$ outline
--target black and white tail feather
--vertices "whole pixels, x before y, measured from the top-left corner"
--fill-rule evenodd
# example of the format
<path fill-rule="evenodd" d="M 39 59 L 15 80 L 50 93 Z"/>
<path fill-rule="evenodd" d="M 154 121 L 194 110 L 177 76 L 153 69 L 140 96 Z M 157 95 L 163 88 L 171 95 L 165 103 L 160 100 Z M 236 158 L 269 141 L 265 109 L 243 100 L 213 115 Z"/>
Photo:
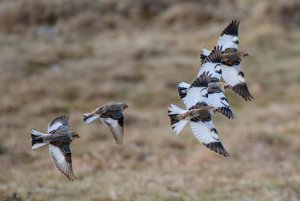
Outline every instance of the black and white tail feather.
<path fill-rule="evenodd" d="M 33 150 L 34 150 L 43 146 L 47 144 L 47 142 L 44 142 L 43 137 L 43 136 L 47 135 L 47 134 L 40 132 L 34 129 L 32 129 L 31 132 L 31 145 Z"/>
<path fill-rule="evenodd" d="M 180 119 L 179 115 L 187 112 L 187 110 L 184 110 L 180 108 L 175 105 L 171 104 L 168 109 L 168 115 L 170 120 L 170 124 L 172 129 L 175 133 L 176 135 L 180 135 L 179 134 L 187 123 L 189 122 L 189 120 L 181 119 Z"/>
<path fill-rule="evenodd" d="M 90 113 L 85 113 L 87 114 L 83 114 L 83 119 L 84 121 L 87 125 L 91 123 L 100 117 L 98 114 Z"/>
<path fill-rule="evenodd" d="M 177 89 L 178 92 L 181 99 L 185 98 L 187 94 L 189 87 L 190 89 L 190 84 L 183 82 L 182 82 L 178 84 Z"/>

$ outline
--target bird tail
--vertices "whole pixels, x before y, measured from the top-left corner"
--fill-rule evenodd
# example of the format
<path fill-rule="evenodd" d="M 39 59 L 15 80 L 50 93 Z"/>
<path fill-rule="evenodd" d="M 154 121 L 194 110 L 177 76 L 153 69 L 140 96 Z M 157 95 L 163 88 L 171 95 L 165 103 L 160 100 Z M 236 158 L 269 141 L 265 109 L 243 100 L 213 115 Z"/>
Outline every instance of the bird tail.
<path fill-rule="evenodd" d="M 210 54 L 211 51 L 206 48 L 203 48 L 201 51 L 200 55 L 201 61 L 204 61 L 206 57 Z"/>
<path fill-rule="evenodd" d="M 99 115 L 94 113 L 85 113 L 87 114 L 83 114 L 83 119 L 86 124 L 89 124 L 95 120 L 99 117 Z"/>
<path fill-rule="evenodd" d="M 179 135 L 179 134 L 184 127 L 188 122 L 189 121 L 185 119 L 181 119 L 180 115 L 185 113 L 188 111 L 186 110 L 180 109 L 180 108 L 172 104 L 171 105 L 168 109 L 168 115 L 170 120 L 170 124 L 172 128 L 172 129 L 175 133 L 175 134 Z"/>
<path fill-rule="evenodd" d="M 183 82 L 179 83 L 177 86 L 177 90 L 181 99 L 185 98 L 187 94 L 187 91 L 190 86 L 190 84 Z"/>
<path fill-rule="evenodd" d="M 44 142 L 43 137 L 45 135 L 47 135 L 36 130 L 32 129 L 31 132 L 31 145 L 33 150 L 34 150 L 47 144 L 48 143 Z"/>

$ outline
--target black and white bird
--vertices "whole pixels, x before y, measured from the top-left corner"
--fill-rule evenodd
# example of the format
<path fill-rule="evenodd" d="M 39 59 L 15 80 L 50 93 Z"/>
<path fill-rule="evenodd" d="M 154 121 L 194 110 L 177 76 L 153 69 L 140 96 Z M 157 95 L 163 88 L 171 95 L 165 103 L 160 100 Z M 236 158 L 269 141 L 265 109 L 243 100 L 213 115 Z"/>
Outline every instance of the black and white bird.
<path fill-rule="evenodd" d="M 247 101 L 251 101 L 253 98 L 249 91 L 248 87 L 246 83 L 244 74 L 241 68 L 241 60 L 249 54 L 238 50 L 238 46 L 239 42 L 238 33 L 239 23 L 237 20 L 233 20 L 222 32 L 217 43 L 217 46 L 221 47 L 221 52 L 222 72 L 221 70 L 222 77 L 226 83 L 230 85 L 233 91 L 234 91 L 242 97 Z M 201 52 L 200 57 L 203 63 L 206 58 L 210 56 L 211 51 L 205 48 Z M 201 67 L 198 74 L 202 74 L 201 72 L 205 70 Z"/>
<path fill-rule="evenodd" d="M 227 99 L 224 93 L 225 88 L 230 88 L 226 83 L 220 82 L 210 82 L 210 78 L 205 75 L 201 75 L 201 76 L 197 78 L 190 84 L 183 82 L 179 83 L 177 87 L 178 92 L 181 100 L 185 105 L 189 109 L 195 105 L 199 102 L 204 102 L 213 107 L 219 112 L 226 116 L 227 118 L 232 119 L 234 118 L 234 115 Z"/>
<path fill-rule="evenodd" d="M 201 102 L 203 103 L 198 103 L 194 106 L 187 110 L 184 110 L 172 104 L 168 109 L 168 114 L 170 121 L 171 126 L 173 131 L 178 135 L 182 130 L 187 123 L 190 122 L 191 128 L 194 135 L 198 140 L 200 142 L 208 148 L 213 151 L 228 158 L 229 154 L 225 149 L 222 144 L 219 138 L 218 133 L 212 122 L 212 117 L 216 108 L 209 106 L 205 103 Z"/>
<path fill-rule="evenodd" d="M 221 59 L 221 55 L 222 47 L 220 46 L 216 46 L 211 52 L 210 50 L 206 57 L 202 60 L 200 69 L 198 73 L 198 77 L 204 74 L 211 77 L 211 80 L 212 78 L 214 82 L 216 82 L 220 81 L 222 73 L 222 70 L 221 65 L 222 67 Z"/>
<path fill-rule="evenodd" d="M 101 106 L 90 113 L 83 114 L 83 119 L 86 124 L 89 124 L 97 119 L 99 119 L 108 127 L 114 138 L 116 142 L 116 143 L 121 145 L 123 143 L 124 123 L 124 119 L 123 112 L 128 106 L 127 104 L 120 102 L 110 102 L 106 104 Z"/>
<path fill-rule="evenodd" d="M 210 82 L 208 85 L 208 96 L 205 102 L 209 105 L 217 109 L 215 110 L 226 116 L 227 118 L 232 119 L 234 118 L 234 115 L 231 108 L 229 103 L 224 93 L 225 89 L 230 88 L 226 83 L 222 82 Z"/>
<path fill-rule="evenodd" d="M 71 181 L 75 180 L 76 178 L 73 172 L 72 163 L 70 144 L 73 140 L 80 137 L 78 133 L 73 131 L 69 131 L 68 116 L 64 115 L 57 117 L 51 121 L 48 127 L 47 133 L 43 133 L 33 129 L 31 131 L 31 145 L 33 150 L 41 147 L 45 145 L 49 145 L 49 151 L 52 159 L 57 169 L 63 174 Z"/>
<path fill-rule="evenodd" d="M 192 107 L 198 103 L 199 102 L 204 102 L 208 96 L 208 78 L 207 76 L 203 74 L 198 77 L 190 84 L 183 82 L 179 83 L 177 87 L 177 90 L 179 94 L 179 96 L 182 102 L 185 104 L 186 108 L 190 109 Z"/>

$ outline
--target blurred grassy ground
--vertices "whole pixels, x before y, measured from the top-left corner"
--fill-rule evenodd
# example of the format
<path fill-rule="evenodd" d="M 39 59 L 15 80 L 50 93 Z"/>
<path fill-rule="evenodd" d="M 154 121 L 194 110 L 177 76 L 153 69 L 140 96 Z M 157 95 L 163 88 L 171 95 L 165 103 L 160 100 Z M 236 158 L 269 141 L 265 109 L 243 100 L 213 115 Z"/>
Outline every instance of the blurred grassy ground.
<path fill-rule="evenodd" d="M 95 201 L 124 200 L 247 200 L 300 200 L 300 150 L 299 146 L 300 118 L 299 94 L 300 74 L 300 21 L 299 15 L 300 3 L 296 1 L 250 1 L 228 0 L 224 1 L 142 0 L 102 0 L 85 2 L 81 1 L 20 0 L 4 1 L 0 1 L 0 91 L 2 95 L 0 101 L 0 196 L 1 200 L 91 200 Z M 231 158 L 223 158 L 209 151 L 196 141 L 187 127 L 179 137 L 172 134 L 166 113 L 168 105 L 172 103 L 182 106 L 177 96 L 176 86 L 179 81 L 191 82 L 195 77 L 200 63 L 199 52 L 202 47 L 212 48 L 224 27 L 234 18 L 241 20 L 240 33 L 240 47 L 251 55 L 242 64 L 250 90 L 256 99 L 248 104 L 232 92 L 227 93 L 236 117 L 232 122 L 217 114 L 214 121 L 224 145 L 231 154 Z M 53 166 L 46 148 L 35 151 L 30 150 L 29 132 L 31 128 L 45 130 L 49 120 L 62 113 L 70 114 L 70 127 L 81 134 L 81 138 L 72 144 L 74 168 L 78 181 L 69 183 Z M 130 107 L 126 112 L 126 132 L 123 146 L 117 146 L 106 128 L 98 122 L 86 127 L 82 122 L 81 114 L 111 100 L 126 101 Z"/>

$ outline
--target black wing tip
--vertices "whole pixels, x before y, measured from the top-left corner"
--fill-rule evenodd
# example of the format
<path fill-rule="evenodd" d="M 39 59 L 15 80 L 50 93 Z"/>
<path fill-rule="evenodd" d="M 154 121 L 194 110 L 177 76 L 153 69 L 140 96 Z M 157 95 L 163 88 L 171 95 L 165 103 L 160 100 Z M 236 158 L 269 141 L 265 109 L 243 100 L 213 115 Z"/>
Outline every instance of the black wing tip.
<path fill-rule="evenodd" d="M 212 151 L 214 151 L 214 152 L 219 154 L 225 157 L 230 157 L 230 154 L 226 151 L 221 142 L 214 142 L 207 144 L 203 144 Z"/>
<path fill-rule="evenodd" d="M 77 179 L 75 175 L 73 174 L 69 175 L 65 175 L 69 180 L 71 182 L 75 182 L 76 178 Z"/>
<path fill-rule="evenodd" d="M 187 93 L 186 89 L 187 91 L 187 88 L 185 87 L 181 87 L 178 85 L 177 84 L 177 89 L 180 99 L 184 99 L 182 98 L 186 97 Z"/>
<path fill-rule="evenodd" d="M 243 98 L 246 100 L 244 101 L 252 101 L 254 98 L 250 93 L 246 83 L 241 83 L 239 84 L 238 84 L 233 87 L 232 86 L 233 91 L 234 91 Z"/>
<path fill-rule="evenodd" d="M 202 74 L 198 77 L 191 83 L 191 87 L 208 87 L 208 76 L 204 73 Z"/>
<path fill-rule="evenodd" d="M 68 120 L 69 118 L 69 116 L 65 114 L 58 116 L 52 120 L 52 123 L 60 119 L 63 119 Z"/>
<path fill-rule="evenodd" d="M 222 46 L 215 46 L 214 48 L 208 56 L 204 59 L 203 63 L 209 62 L 216 63 L 221 63 L 221 58 Z"/>
<path fill-rule="evenodd" d="M 203 51 L 204 47 L 201 51 L 200 55 L 201 63 L 202 64 L 203 64 L 205 60 L 207 57 L 208 56 L 204 55 Z"/>
<path fill-rule="evenodd" d="M 221 34 L 221 36 L 225 34 L 225 35 L 229 35 L 238 36 L 238 32 L 239 26 L 240 21 L 239 21 L 235 19 L 233 20 L 229 23 L 229 24 L 223 31 Z"/>
<path fill-rule="evenodd" d="M 234 119 L 234 115 L 232 111 L 229 107 L 221 107 L 220 110 L 220 112 L 224 115 L 229 119 Z"/>

